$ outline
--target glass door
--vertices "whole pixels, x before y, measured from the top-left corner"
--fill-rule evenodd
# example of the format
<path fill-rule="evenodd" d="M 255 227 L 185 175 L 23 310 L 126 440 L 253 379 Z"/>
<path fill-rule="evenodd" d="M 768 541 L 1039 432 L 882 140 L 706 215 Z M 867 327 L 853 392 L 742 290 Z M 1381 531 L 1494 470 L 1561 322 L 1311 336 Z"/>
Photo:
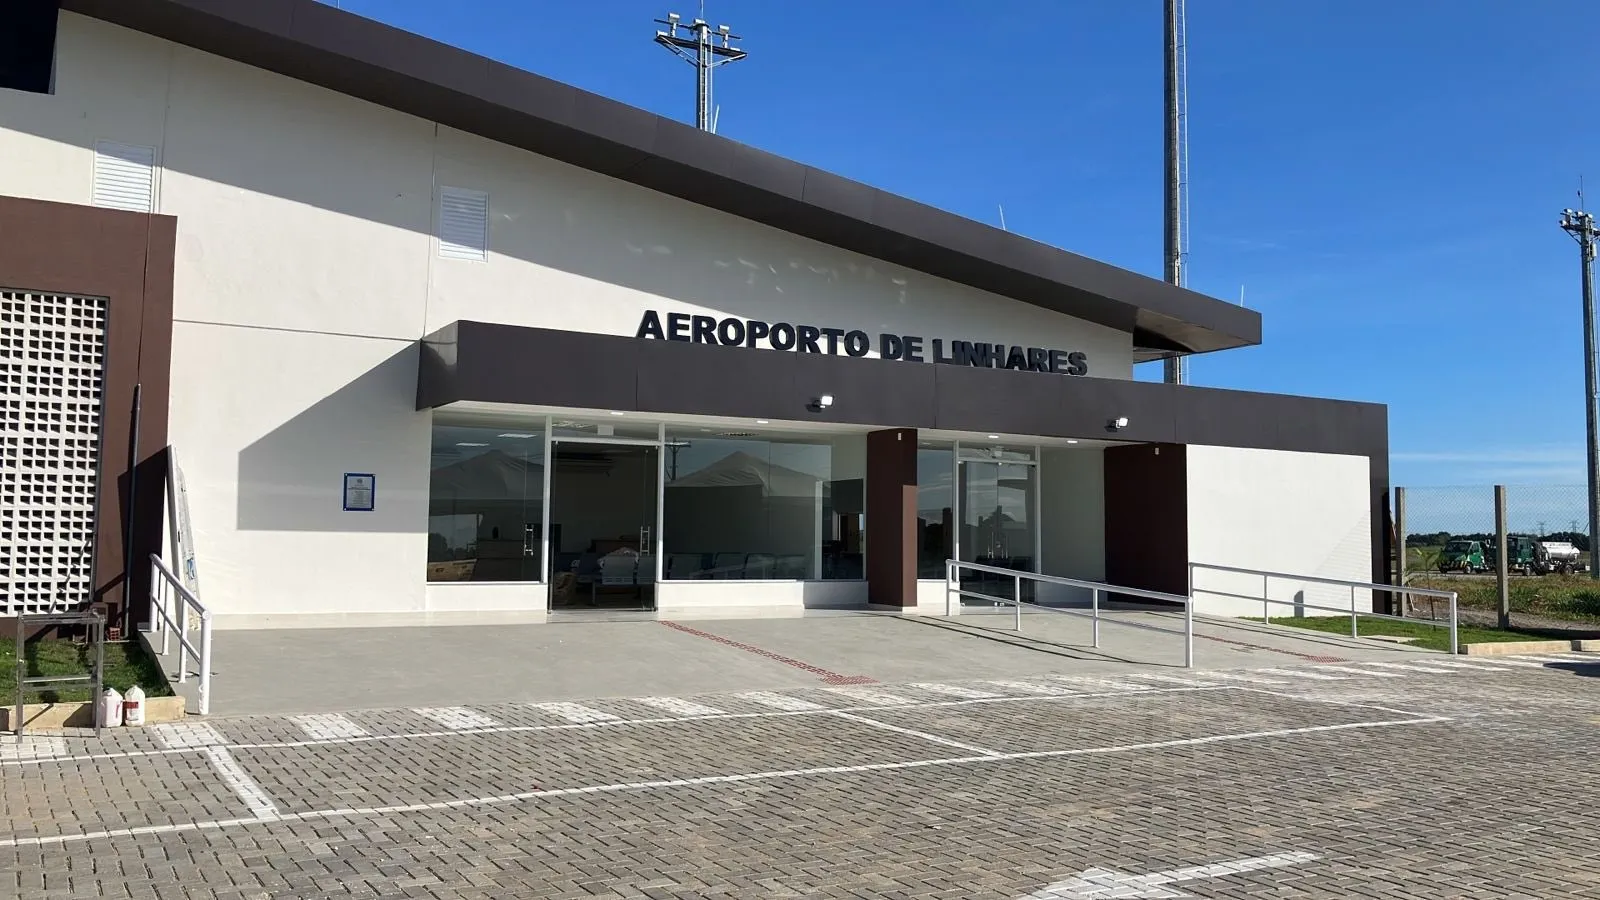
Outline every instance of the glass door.
<path fill-rule="evenodd" d="M 1036 468 L 1031 461 L 968 458 L 960 460 L 958 484 L 960 519 L 958 542 L 960 560 L 998 568 L 1035 573 L 1037 543 Z M 1014 579 L 1010 576 L 962 569 L 962 590 L 1010 599 L 1015 589 Z M 1035 601 L 1035 583 L 1024 579 L 1022 583 L 1022 598 L 1026 603 Z M 983 603 L 966 597 L 968 603 Z"/>
<path fill-rule="evenodd" d="M 609 609 L 616 610 L 652 610 L 656 603 L 658 496 L 660 448 L 653 444 L 557 439 L 553 446 L 550 486 L 550 609 L 555 610 Z"/>

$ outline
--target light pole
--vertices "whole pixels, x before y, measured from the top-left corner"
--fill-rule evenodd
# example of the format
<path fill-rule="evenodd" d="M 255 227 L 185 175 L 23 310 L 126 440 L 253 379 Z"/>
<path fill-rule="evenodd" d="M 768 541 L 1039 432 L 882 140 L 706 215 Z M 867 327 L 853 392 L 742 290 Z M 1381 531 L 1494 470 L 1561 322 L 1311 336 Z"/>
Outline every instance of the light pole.
<path fill-rule="evenodd" d="M 1600 386 L 1597 382 L 1594 283 L 1594 263 L 1596 256 L 1596 241 L 1600 234 L 1593 215 L 1584 211 L 1565 209 L 1559 225 L 1576 240 L 1580 249 L 1582 289 L 1586 404 L 1588 534 L 1591 563 L 1588 568 L 1591 579 L 1600 580 L 1600 566 L 1596 566 L 1596 541 L 1600 536 L 1600 424 L 1597 420 L 1597 405 L 1600 401 Z"/>
<path fill-rule="evenodd" d="M 697 70 L 696 101 L 696 126 L 702 130 L 716 132 L 715 112 L 712 106 L 712 70 L 718 66 L 744 59 L 748 53 L 731 45 L 739 36 L 731 34 L 727 24 L 714 29 L 701 17 L 690 23 L 683 23 L 679 14 L 671 13 L 666 19 L 655 22 L 668 28 L 656 32 L 654 40 L 694 66 Z"/>

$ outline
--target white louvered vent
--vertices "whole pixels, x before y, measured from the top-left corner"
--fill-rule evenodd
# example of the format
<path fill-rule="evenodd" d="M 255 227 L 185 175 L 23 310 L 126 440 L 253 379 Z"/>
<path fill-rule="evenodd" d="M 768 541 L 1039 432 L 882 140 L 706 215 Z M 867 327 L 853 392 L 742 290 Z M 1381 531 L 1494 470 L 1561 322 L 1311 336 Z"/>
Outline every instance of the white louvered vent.
<path fill-rule="evenodd" d="M 153 196 L 155 148 L 100 140 L 96 145 L 92 202 L 94 206 L 140 212 L 151 212 L 153 208 Z"/>
<path fill-rule="evenodd" d="M 91 581 L 106 336 L 106 300 L 26 291 L 0 291 L 0 616 L 82 609 L 93 599 Z"/>
<path fill-rule="evenodd" d="M 441 257 L 466 260 L 486 260 L 488 242 L 488 197 L 485 192 L 441 186 L 439 200 L 439 252 Z"/>

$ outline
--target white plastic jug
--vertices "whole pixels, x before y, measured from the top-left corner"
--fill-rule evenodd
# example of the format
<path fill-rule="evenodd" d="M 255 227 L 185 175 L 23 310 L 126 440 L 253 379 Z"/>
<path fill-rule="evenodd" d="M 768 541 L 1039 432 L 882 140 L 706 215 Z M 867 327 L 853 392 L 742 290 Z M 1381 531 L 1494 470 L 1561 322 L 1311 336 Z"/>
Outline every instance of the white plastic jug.
<path fill-rule="evenodd" d="M 123 698 L 120 693 L 113 688 L 106 688 L 102 696 L 99 706 L 99 722 L 102 727 L 120 727 L 123 722 Z"/>
<path fill-rule="evenodd" d="M 139 686 L 135 683 L 123 697 L 123 725 L 128 726 L 143 726 L 145 719 L 145 694 Z"/>

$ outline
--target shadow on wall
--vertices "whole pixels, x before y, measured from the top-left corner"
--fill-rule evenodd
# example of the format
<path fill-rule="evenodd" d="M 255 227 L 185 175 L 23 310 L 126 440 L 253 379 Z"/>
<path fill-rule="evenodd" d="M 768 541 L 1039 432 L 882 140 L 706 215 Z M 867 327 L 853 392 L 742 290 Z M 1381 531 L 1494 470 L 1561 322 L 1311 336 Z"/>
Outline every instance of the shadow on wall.
<path fill-rule="evenodd" d="M 302 83 L 285 92 L 289 79 L 237 66 L 180 47 L 169 64 L 177 78 L 224 77 L 230 84 L 226 105 L 206 91 L 183 91 L 179 99 L 193 109 L 174 111 L 159 155 L 165 167 L 211 183 L 275 197 L 419 234 L 432 230 L 433 184 L 440 168 L 497 175 L 493 178 L 462 177 L 460 186 L 491 191 L 491 251 L 549 268 L 741 317 L 780 321 L 804 307 L 814 323 L 885 329 L 891 324 L 860 300 L 871 294 L 888 310 L 916 303 L 918 316 L 938 315 L 941 305 L 973 312 L 972 299 L 927 289 L 936 279 L 842 251 L 791 239 L 727 215 L 448 128 L 421 128 L 415 119 L 391 112 L 372 115 L 373 105 Z M 19 113 L 7 127 L 92 150 L 92 141 L 50 117 Z M 62 35 L 83 53 L 99 52 L 109 40 L 102 23 L 80 20 Z M 371 159 L 409 145 L 414 178 L 386 180 Z M 63 102 L 88 102 L 67 95 Z"/>
<path fill-rule="evenodd" d="M 392 532 L 422 532 L 426 530 L 427 461 L 422 449 L 428 445 L 428 413 L 415 411 L 418 347 L 411 344 L 244 448 L 238 455 L 237 528 L 242 531 Z M 343 509 L 343 477 L 345 473 L 375 473 L 376 492 L 373 512 L 351 512 Z"/>

